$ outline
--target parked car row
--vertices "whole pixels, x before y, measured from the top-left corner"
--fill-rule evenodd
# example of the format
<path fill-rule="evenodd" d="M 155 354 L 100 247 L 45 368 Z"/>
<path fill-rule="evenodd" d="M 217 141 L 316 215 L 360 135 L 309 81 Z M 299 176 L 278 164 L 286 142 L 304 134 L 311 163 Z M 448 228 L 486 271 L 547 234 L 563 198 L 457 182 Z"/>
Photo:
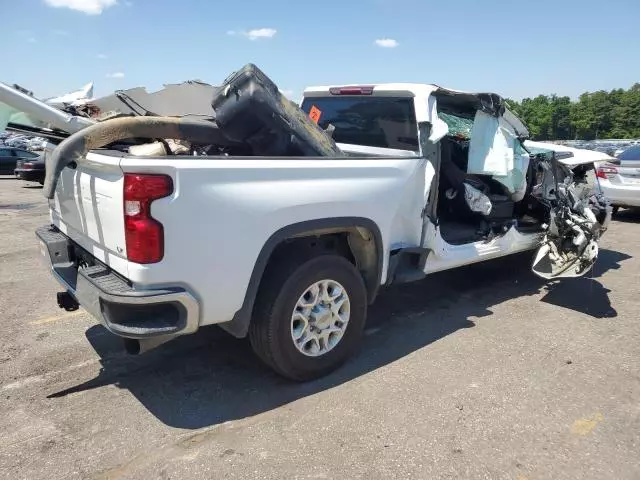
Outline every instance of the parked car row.
<path fill-rule="evenodd" d="M 614 214 L 621 208 L 640 208 L 640 145 L 633 145 L 620 153 L 614 161 L 599 165 L 596 171 L 597 182 L 595 187 L 609 199 L 614 207 Z"/>
<path fill-rule="evenodd" d="M 28 181 L 34 181 L 43 184 L 45 175 L 45 164 L 43 155 L 19 148 L 2 145 L 0 145 L 0 174 L 7 175 L 14 175 L 18 178 Z"/>
<path fill-rule="evenodd" d="M 619 155 L 630 147 L 640 145 L 640 140 L 603 140 L 583 141 L 580 140 L 576 141 L 570 141 L 563 143 L 570 147 L 598 151 L 617 158 Z"/>
<path fill-rule="evenodd" d="M 12 134 L 8 132 L 0 132 L 0 145 L 18 148 L 31 151 L 43 151 L 46 145 L 46 139 L 39 137 L 33 137 L 21 134 Z"/>

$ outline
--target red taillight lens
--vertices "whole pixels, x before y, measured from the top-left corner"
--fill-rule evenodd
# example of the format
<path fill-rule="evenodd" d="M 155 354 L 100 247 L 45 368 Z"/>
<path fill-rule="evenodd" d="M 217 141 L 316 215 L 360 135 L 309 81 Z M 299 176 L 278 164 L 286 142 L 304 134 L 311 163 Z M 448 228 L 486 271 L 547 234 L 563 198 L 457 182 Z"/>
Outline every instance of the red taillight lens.
<path fill-rule="evenodd" d="M 610 175 L 617 175 L 618 171 L 615 167 L 611 166 L 603 166 L 596 169 L 596 176 L 599 178 L 607 180 Z"/>
<path fill-rule="evenodd" d="M 127 173 L 124 177 L 124 186 L 123 207 L 125 223 L 125 236 L 128 260 L 136 263 L 145 264 L 159 262 L 164 256 L 164 237 L 162 224 L 151 216 L 150 208 L 153 201 L 167 196 L 174 192 L 172 178 L 166 175 L 144 174 L 131 174 Z"/>
<path fill-rule="evenodd" d="M 30 170 L 34 169 L 34 165 L 32 163 L 26 162 L 22 164 L 21 168 L 26 170 Z"/>
<path fill-rule="evenodd" d="M 374 87 L 372 86 L 356 86 L 352 87 L 336 87 L 330 88 L 330 95 L 372 95 Z"/>

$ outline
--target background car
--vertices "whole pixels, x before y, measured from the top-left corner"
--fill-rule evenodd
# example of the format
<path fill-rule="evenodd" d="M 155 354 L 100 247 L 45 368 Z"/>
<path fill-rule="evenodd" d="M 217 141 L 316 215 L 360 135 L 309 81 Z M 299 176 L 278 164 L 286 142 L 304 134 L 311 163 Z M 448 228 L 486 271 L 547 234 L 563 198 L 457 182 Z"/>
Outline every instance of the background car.
<path fill-rule="evenodd" d="M 13 147 L 2 145 L 0 148 L 0 174 L 13 174 L 19 160 L 24 160 L 29 161 L 38 159 L 41 156 L 36 153 Z"/>
<path fill-rule="evenodd" d="M 45 161 L 43 157 L 39 157 L 34 160 L 24 160 L 22 159 L 18 160 L 16 168 L 14 171 L 16 178 L 27 181 L 39 182 L 43 186 L 45 177 Z"/>
<path fill-rule="evenodd" d="M 604 195 L 610 199 L 611 203 L 614 207 L 614 213 L 616 213 L 620 207 L 633 208 L 640 208 L 640 145 L 635 145 L 620 153 L 617 159 L 613 162 L 602 164 L 597 168 L 596 173 L 598 180 L 596 186 Z"/>

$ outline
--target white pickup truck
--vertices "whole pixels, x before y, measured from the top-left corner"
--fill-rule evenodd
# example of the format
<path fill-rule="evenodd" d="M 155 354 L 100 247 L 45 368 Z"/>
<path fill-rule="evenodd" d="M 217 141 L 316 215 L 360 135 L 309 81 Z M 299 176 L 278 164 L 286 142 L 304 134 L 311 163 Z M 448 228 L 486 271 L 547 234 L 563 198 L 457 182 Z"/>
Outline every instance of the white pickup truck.
<path fill-rule="evenodd" d="M 257 355 L 281 375 L 302 382 L 329 373 L 348 358 L 361 338 L 368 310 L 383 286 L 417 280 L 431 273 L 538 248 L 532 269 L 543 278 L 578 276 L 588 272 L 597 258 L 599 239 L 610 219 L 611 209 L 603 198 L 591 194 L 586 175 L 593 159 L 585 167 L 577 156 L 525 149 L 526 128 L 506 107 L 499 95 L 462 93 L 422 83 L 307 88 L 301 108 L 323 128 L 332 125 L 332 136 L 344 155 L 337 157 L 256 157 L 230 154 L 225 148 L 202 150 L 192 145 L 219 142 L 202 125 L 186 128 L 187 119 L 145 120 L 154 133 L 133 132 L 125 121 L 112 120 L 80 130 L 69 138 L 80 138 L 80 147 L 62 152 L 63 165 L 46 164 L 51 222 L 37 231 L 44 254 L 65 291 L 57 295 L 59 305 L 70 310 L 81 305 L 113 333 L 124 338 L 129 351 L 139 353 L 181 335 L 192 334 L 205 325 L 217 324 L 236 337 L 248 336 Z M 132 137 L 161 138 L 167 148 L 156 148 L 160 144 L 116 147 L 112 140 Z M 167 142 L 177 138 L 192 142 L 175 150 Z"/>

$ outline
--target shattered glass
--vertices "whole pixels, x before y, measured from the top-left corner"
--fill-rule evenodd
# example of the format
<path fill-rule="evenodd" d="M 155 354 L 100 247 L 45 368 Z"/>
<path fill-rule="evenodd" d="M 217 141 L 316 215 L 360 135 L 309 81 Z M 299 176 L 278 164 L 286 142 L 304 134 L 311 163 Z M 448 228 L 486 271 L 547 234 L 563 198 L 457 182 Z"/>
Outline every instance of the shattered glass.
<path fill-rule="evenodd" d="M 439 118 L 447 124 L 449 132 L 448 135 L 469 139 L 471 136 L 471 132 L 474 121 L 472 118 L 465 118 L 442 112 L 438 112 Z"/>
<path fill-rule="evenodd" d="M 536 155 L 540 155 L 542 156 L 544 160 L 551 160 L 553 154 L 553 150 L 543 149 L 544 148 L 533 147 L 527 146 L 527 149 L 531 154 Z M 518 144 L 518 146 L 522 147 Z"/>

